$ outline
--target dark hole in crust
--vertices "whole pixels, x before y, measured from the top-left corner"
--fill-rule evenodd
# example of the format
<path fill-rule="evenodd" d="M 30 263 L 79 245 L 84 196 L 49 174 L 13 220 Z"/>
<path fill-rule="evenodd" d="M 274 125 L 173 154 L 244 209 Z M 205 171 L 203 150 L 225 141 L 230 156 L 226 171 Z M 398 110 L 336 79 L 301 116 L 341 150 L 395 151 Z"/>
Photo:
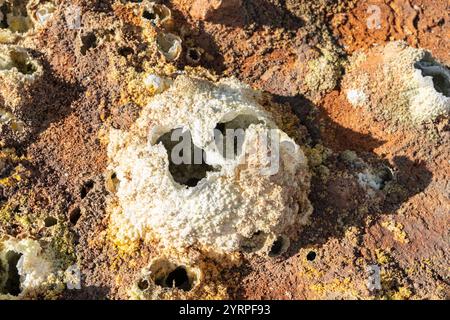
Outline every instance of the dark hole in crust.
<path fill-rule="evenodd" d="M 0 28 L 4 28 L 5 29 L 9 27 L 8 23 L 7 22 L 7 18 L 8 8 L 6 3 L 0 7 L 0 11 L 3 15 L 3 19 L 1 20 L 0 21 Z"/>
<path fill-rule="evenodd" d="M 167 278 L 165 280 L 165 286 L 169 288 L 171 288 L 175 287 L 182 290 L 187 291 L 191 290 L 192 287 L 188 276 L 187 271 L 184 267 L 180 266 L 168 274 Z"/>
<path fill-rule="evenodd" d="M 26 2 L 23 0 L 16 0 L 4 3 L 0 8 L 0 12 L 3 14 L 3 18 L 0 21 L 0 28 L 6 29 L 9 28 L 16 32 L 23 33 L 27 32 L 32 26 L 28 23 L 21 24 L 21 23 L 13 25 L 8 24 L 7 18 L 7 14 L 11 14 L 11 13 L 15 16 L 28 17 L 26 6 Z"/>
<path fill-rule="evenodd" d="M 265 242 L 267 237 L 267 234 L 266 234 L 261 231 L 256 231 L 250 238 L 246 238 L 242 240 L 241 247 L 242 251 L 246 253 L 250 253 L 255 252 L 263 248 Z"/>
<path fill-rule="evenodd" d="M 17 268 L 17 264 L 22 255 L 16 252 L 12 251 L 8 251 L 6 254 L 7 268 L 8 272 L 7 273 L 7 279 L 3 288 L 0 288 L 2 294 L 9 294 L 14 296 L 18 296 L 21 292 L 20 283 L 20 276 Z"/>
<path fill-rule="evenodd" d="M 195 63 L 195 64 L 200 62 L 200 60 L 201 56 L 199 51 L 197 49 L 193 48 L 189 48 L 187 52 L 187 56 L 189 61 L 187 62 Z"/>
<path fill-rule="evenodd" d="M 145 10 L 143 13 L 143 18 L 148 19 L 146 20 L 154 21 L 157 17 L 155 13 L 153 12 L 152 12 Z"/>
<path fill-rule="evenodd" d="M 439 66 L 435 62 L 425 61 L 420 61 L 415 63 L 414 67 L 422 72 L 423 77 L 429 76 L 432 77 L 433 84 L 436 91 L 442 94 L 447 97 L 450 97 L 450 79 L 445 75 L 444 71 L 438 71 Z"/>
<path fill-rule="evenodd" d="M 316 257 L 316 252 L 312 251 L 310 251 L 307 255 L 306 257 L 308 261 L 314 261 Z"/>
<path fill-rule="evenodd" d="M 132 48 L 128 47 L 122 47 L 118 49 L 118 50 L 119 55 L 126 57 L 130 55 L 134 54 L 134 50 Z"/>
<path fill-rule="evenodd" d="M 172 141 L 172 135 L 175 130 L 182 130 L 180 129 L 175 129 L 165 134 L 157 140 L 157 144 L 162 143 L 167 151 L 169 162 L 169 170 L 174 180 L 178 183 L 190 187 L 196 187 L 200 181 L 206 177 L 208 172 L 215 171 L 213 167 L 207 164 L 204 160 L 204 151 L 193 144 L 190 133 L 187 134 L 180 138 L 176 141 Z M 172 149 L 180 143 L 186 143 L 186 140 L 190 140 L 189 150 L 191 151 L 190 163 L 183 163 L 177 164 L 173 162 Z M 177 156 L 184 157 L 183 149 Z"/>
<path fill-rule="evenodd" d="M 69 220 L 73 225 L 77 225 L 76 224 L 81 216 L 81 211 L 79 207 L 76 207 L 70 212 L 69 216 Z"/>
<path fill-rule="evenodd" d="M 92 188 L 94 187 L 94 182 L 91 180 L 89 180 L 81 187 L 80 194 L 81 199 L 84 199 Z"/>
<path fill-rule="evenodd" d="M 82 44 L 81 50 L 80 50 L 82 55 L 86 55 L 87 51 L 96 47 L 97 45 L 97 38 L 95 34 L 91 32 L 85 35 L 81 36 L 81 40 Z"/>
<path fill-rule="evenodd" d="M 44 221 L 45 227 L 51 227 L 57 224 L 57 219 L 53 217 L 46 217 Z"/>
<path fill-rule="evenodd" d="M 216 145 L 222 155 L 223 156 L 228 159 L 234 159 L 241 154 L 243 145 L 245 138 L 246 130 L 253 124 L 260 124 L 261 122 L 256 117 L 249 115 L 240 115 L 230 121 L 218 123 L 214 130 Z M 230 150 L 228 144 L 232 143 L 232 150 Z M 220 135 L 222 139 L 219 139 Z"/>
<path fill-rule="evenodd" d="M 16 67 L 19 72 L 23 74 L 32 74 L 36 71 L 36 67 L 30 61 L 30 59 L 28 53 L 20 51 L 12 51 L 10 54 L 11 59 L 13 63 L 13 66 Z"/>
<path fill-rule="evenodd" d="M 269 252 L 269 256 L 271 257 L 275 257 L 280 255 L 282 252 L 285 242 L 285 241 L 282 237 L 278 237 L 273 243 L 271 248 Z"/>
<path fill-rule="evenodd" d="M 138 283 L 138 288 L 141 290 L 145 290 L 149 287 L 149 283 L 148 280 L 144 279 L 141 279 Z"/>
<path fill-rule="evenodd" d="M 382 184 L 381 189 L 382 190 L 385 188 L 388 183 L 394 179 L 394 176 L 392 171 L 389 167 L 386 167 L 382 168 L 379 174 L 380 179 L 382 180 Z"/>

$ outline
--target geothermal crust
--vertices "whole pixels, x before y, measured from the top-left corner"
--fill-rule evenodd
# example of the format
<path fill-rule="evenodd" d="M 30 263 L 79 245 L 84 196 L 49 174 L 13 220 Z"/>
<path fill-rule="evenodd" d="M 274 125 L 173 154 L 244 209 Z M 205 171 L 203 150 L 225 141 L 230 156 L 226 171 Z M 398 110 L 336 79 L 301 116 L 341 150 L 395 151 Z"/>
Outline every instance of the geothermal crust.
<path fill-rule="evenodd" d="M 11 238 L 0 243 L 0 268 L 3 272 L 0 273 L 0 298 L 13 298 L 14 296 L 9 293 L 13 280 L 11 275 L 14 271 L 10 270 L 16 267 L 20 283 L 19 285 L 20 293 L 17 297 L 23 297 L 35 290 L 38 290 L 41 285 L 46 282 L 53 271 L 53 265 L 44 255 L 41 247 L 37 241 L 30 239 L 25 239 L 19 240 Z M 12 263 L 12 256 L 16 254 L 18 259 L 16 263 Z"/>
<path fill-rule="evenodd" d="M 348 100 L 354 107 L 364 107 L 372 111 L 379 117 L 405 124 L 416 124 L 434 120 L 441 116 L 448 116 L 450 112 L 450 72 L 446 67 L 435 60 L 430 53 L 422 49 L 415 49 L 402 42 L 390 42 L 385 47 L 372 49 L 366 54 L 356 54 L 352 57 L 349 69 L 344 79 L 344 86 Z"/>
<path fill-rule="evenodd" d="M 117 230 L 116 236 L 120 241 L 157 238 L 164 246 L 180 248 L 194 245 L 211 249 L 220 252 L 228 252 L 241 250 L 256 251 L 269 248 L 278 239 L 278 244 L 285 250 L 290 237 L 295 233 L 294 229 L 306 223 L 312 209 L 307 197 L 309 191 L 310 175 L 305 157 L 300 147 L 274 124 L 270 115 L 258 102 L 262 97 L 259 93 L 233 79 L 223 79 L 216 83 L 182 75 L 176 78 L 168 90 L 156 96 L 142 111 L 140 117 L 129 132 L 111 130 L 108 152 L 110 162 L 109 169 L 114 177 L 117 204 L 113 210 L 112 223 Z M 193 145 L 205 151 L 205 163 L 199 167 L 189 166 L 180 172 L 169 160 L 168 134 L 177 127 L 191 133 Z M 234 157 L 217 151 L 213 130 L 218 127 L 245 129 L 245 137 L 241 152 Z M 267 133 L 271 128 L 280 138 L 280 151 L 279 170 L 267 171 L 267 161 L 261 160 L 258 136 Z M 189 185 L 189 180 L 193 177 L 198 180 L 196 185 Z"/>

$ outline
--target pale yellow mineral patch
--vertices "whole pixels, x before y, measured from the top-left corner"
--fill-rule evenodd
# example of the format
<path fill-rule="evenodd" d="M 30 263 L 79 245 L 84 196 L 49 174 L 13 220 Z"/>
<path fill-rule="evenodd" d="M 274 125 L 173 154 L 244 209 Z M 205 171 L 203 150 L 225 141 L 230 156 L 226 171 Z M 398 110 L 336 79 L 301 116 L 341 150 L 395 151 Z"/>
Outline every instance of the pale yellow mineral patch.
<path fill-rule="evenodd" d="M 353 106 L 366 108 L 382 119 L 405 124 L 414 124 L 432 121 L 441 116 L 450 116 L 450 70 L 432 58 L 430 53 L 422 49 L 415 49 L 402 42 L 392 42 L 381 48 L 374 48 L 365 55 L 357 54 L 352 59 L 343 82 L 343 87 L 349 101 Z"/>
<path fill-rule="evenodd" d="M 150 241 L 157 239 L 163 246 L 179 248 L 195 246 L 218 252 L 244 251 L 249 252 L 259 251 L 276 255 L 283 251 L 300 226 L 305 224 L 312 210 L 308 198 L 310 175 L 306 158 L 300 147 L 274 124 L 272 117 L 260 104 L 261 94 L 234 79 L 223 79 L 215 83 L 205 80 L 181 75 L 176 78 L 168 90 L 153 97 L 129 132 L 111 130 L 108 148 L 109 162 L 109 172 L 113 172 L 117 180 L 114 205 L 109 206 L 112 212 L 112 233 L 119 244 L 142 239 Z M 190 137 L 194 150 L 204 150 L 204 159 L 198 164 L 179 164 L 169 161 L 178 147 L 169 139 L 178 127 L 184 138 Z M 225 145 L 233 145 L 234 139 L 227 134 L 231 129 L 242 130 L 245 134 L 236 154 L 220 151 L 216 144 L 223 141 Z M 272 154 L 279 153 L 279 165 L 272 168 L 263 156 L 264 150 Z M 279 141 L 277 150 L 275 138 L 270 138 L 271 143 L 269 149 L 264 149 L 260 137 L 269 135 L 274 133 Z M 223 136 L 215 136 L 218 128 L 226 132 Z"/>
<path fill-rule="evenodd" d="M 20 298 L 39 289 L 49 278 L 52 274 L 54 270 L 53 264 L 47 258 L 43 253 L 41 246 L 36 240 L 28 239 L 19 240 L 14 238 L 10 238 L 0 243 L 0 298 Z"/>
<path fill-rule="evenodd" d="M 5 102 L 6 110 L 15 111 L 20 108 L 26 98 L 25 92 L 31 89 L 34 85 L 38 84 L 38 80 L 43 76 L 43 69 L 40 63 L 32 57 L 25 48 L 13 45 L 0 45 L 0 94 Z"/>

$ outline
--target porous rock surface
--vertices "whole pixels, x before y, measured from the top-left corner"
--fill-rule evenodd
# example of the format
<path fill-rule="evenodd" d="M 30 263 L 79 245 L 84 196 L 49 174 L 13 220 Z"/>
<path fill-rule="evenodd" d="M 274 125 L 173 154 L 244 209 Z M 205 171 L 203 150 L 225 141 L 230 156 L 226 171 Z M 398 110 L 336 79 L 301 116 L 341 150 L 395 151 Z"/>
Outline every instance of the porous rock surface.
<path fill-rule="evenodd" d="M 111 131 L 108 149 L 110 163 L 109 168 L 117 177 L 117 195 L 119 206 L 113 215 L 113 223 L 118 229 L 117 237 L 146 238 L 150 230 L 166 246 L 183 247 L 194 245 L 209 247 L 219 251 L 238 251 L 242 245 L 243 240 L 263 232 L 272 243 L 282 232 L 292 233 L 292 228 L 305 224 L 312 209 L 308 197 L 310 175 L 308 171 L 307 160 L 299 146 L 276 126 L 270 116 L 258 102 L 261 98 L 259 93 L 233 79 L 223 79 L 216 83 L 179 75 L 168 90 L 152 99 L 129 132 Z M 195 187 L 188 187 L 176 182 L 169 171 L 169 159 L 170 153 L 158 139 L 177 127 L 190 131 L 194 145 L 204 150 L 206 155 L 205 162 L 214 168 Z M 229 123 L 240 117 L 248 117 L 248 121 L 242 149 L 246 151 L 258 144 L 258 135 L 267 134 L 271 128 L 280 138 L 280 160 L 279 169 L 265 174 L 267 163 L 262 160 L 258 150 L 251 152 L 246 161 L 241 160 L 246 155 L 244 151 L 234 159 L 228 159 L 215 149 L 214 130 L 219 123 Z"/>

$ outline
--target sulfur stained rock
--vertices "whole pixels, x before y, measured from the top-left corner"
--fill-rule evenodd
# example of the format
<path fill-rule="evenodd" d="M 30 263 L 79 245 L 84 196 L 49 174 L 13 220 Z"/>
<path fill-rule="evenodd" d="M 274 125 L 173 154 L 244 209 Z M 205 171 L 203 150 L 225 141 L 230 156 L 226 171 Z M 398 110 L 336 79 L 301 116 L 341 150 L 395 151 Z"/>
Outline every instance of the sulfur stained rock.
<path fill-rule="evenodd" d="M 47 240 L 35 240 L 31 238 L 24 238 L 20 239 L 2 235 L 0 238 L 0 300 L 5 299 L 35 299 L 39 298 L 52 299 L 56 298 L 63 291 L 65 286 L 69 289 L 80 289 L 80 274 L 77 265 L 68 265 L 67 261 L 64 262 Z"/>
<path fill-rule="evenodd" d="M 50 19 L 56 9 L 55 1 L 45 0 L 28 0 L 22 1 L 4 0 L 0 0 L 0 43 L 14 43 L 23 38 L 32 35 L 37 28 L 41 26 Z"/>
<path fill-rule="evenodd" d="M 182 42 L 181 38 L 173 34 L 169 33 L 161 33 L 157 35 L 156 40 L 157 47 L 159 51 L 168 61 L 172 61 L 176 60 L 180 57 L 182 50 Z"/>
<path fill-rule="evenodd" d="M 186 299 L 195 297 L 199 298 L 201 293 L 198 289 L 201 287 L 199 283 L 203 281 L 204 276 L 201 270 L 197 267 L 190 267 L 183 263 L 170 260 L 164 257 L 160 257 L 152 260 L 148 267 L 143 269 L 140 277 L 130 290 L 130 298 L 138 300 L 174 299 Z"/>
<path fill-rule="evenodd" d="M 1 108 L 0 109 L 0 133 L 1 131 L 2 126 L 8 126 L 15 132 L 19 132 L 23 130 L 24 126 L 24 124 L 19 120 L 11 113 Z"/>
<path fill-rule="evenodd" d="M 367 54 L 357 54 L 353 57 L 348 71 L 342 83 L 349 102 L 356 107 L 362 107 L 374 113 L 377 118 L 389 121 L 392 125 L 412 125 L 432 121 L 442 116 L 448 116 L 450 112 L 450 70 L 432 57 L 430 53 L 424 50 L 412 48 L 402 42 L 392 42 L 383 47 L 372 48 Z"/>
<path fill-rule="evenodd" d="M 0 45 L 0 94 L 4 101 L 6 109 L 14 112 L 20 112 L 21 107 L 28 102 L 29 96 L 33 89 L 39 82 L 43 75 L 43 68 L 37 60 L 33 59 L 26 49 L 15 45 Z"/>
<path fill-rule="evenodd" d="M 30 18 L 33 23 L 35 28 L 44 25 L 53 15 L 56 10 L 56 1 L 44 0 L 30 0 L 27 7 L 28 14 Z"/>
<path fill-rule="evenodd" d="M 172 13 L 170 9 L 166 6 L 152 1 L 145 1 L 140 5 L 142 11 L 143 9 L 142 16 L 143 19 L 148 21 L 155 26 L 166 28 L 171 28 L 173 23 Z"/>
<path fill-rule="evenodd" d="M 289 238 L 297 236 L 298 229 L 306 223 L 312 210 L 308 198 L 310 175 L 306 159 L 301 148 L 285 133 L 278 128 L 273 120 L 276 115 L 270 113 L 261 105 L 262 95 L 234 79 L 224 79 L 215 83 L 202 79 L 181 75 L 176 78 L 170 88 L 158 95 L 142 110 L 141 115 L 128 132 L 112 130 L 108 147 L 109 169 L 117 180 L 115 198 L 110 207 L 112 214 L 112 226 L 118 244 L 141 239 L 151 241 L 155 239 L 167 247 L 181 248 L 195 246 L 218 252 L 233 252 L 238 251 L 268 253 L 275 246 L 274 256 L 287 249 Z M 187 142 L 189 148 L 179 152 L 179 144 L 171 140 Z M 235 132 L 241 132 L 241 140 L 229 135 Z M 279 153 L 278 162 L 270 159 Z M 182 154 L 182 162 L 175 158 Z M 264 145 L 264 141 L 270 141 L 269 146 Z M 178 134 L 180 139 L 172 139 Z"/>
<path fill-rule="evenodd" d="M 26 7 L 27 1 L 16 2 L 8 0 L 0 0 L 0 43 L 11 43 L 17 40 L 21 36 L 29 33 L 33 26 L 33 24 L 31 20 L 28 16 Z"/>

